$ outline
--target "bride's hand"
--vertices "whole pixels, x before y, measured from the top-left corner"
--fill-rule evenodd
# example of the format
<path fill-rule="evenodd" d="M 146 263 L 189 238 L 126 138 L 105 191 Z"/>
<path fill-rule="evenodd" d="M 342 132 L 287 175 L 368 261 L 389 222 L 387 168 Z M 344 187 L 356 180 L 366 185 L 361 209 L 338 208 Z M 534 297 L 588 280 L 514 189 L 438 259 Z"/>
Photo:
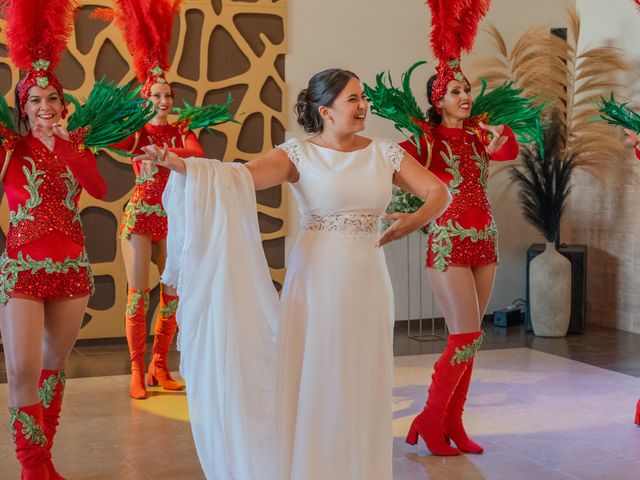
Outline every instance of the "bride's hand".
<path fill-rule="evenodd" d="M 377 245 L 379 247 L 385 244 L 403 237 L 416 230 L 422 226 L 419 221 L 420 219 L 418 215 L 414 213 L 402 213 L 398 212 L 396 213 L 383 215 L 382 218 L 384 221 L 391 222 L 391 225 L 383 232 L 378 240 Z"/>
<path fill-rule="evenodd" d="M 181 174 L 186 173 L 186 166 L 183 160 L 179 156 L 174 153 L 169 151 L 168 146 L 165 144 L 162 149 L 155 145 L 150 145 L 142 147 L 144 153 L 133 158 L 133 160 L 142 162 L 143 169 L 149 168 L 144 166 L 146 161 L 147 164 L 152 163 L 169 169 Z"/>

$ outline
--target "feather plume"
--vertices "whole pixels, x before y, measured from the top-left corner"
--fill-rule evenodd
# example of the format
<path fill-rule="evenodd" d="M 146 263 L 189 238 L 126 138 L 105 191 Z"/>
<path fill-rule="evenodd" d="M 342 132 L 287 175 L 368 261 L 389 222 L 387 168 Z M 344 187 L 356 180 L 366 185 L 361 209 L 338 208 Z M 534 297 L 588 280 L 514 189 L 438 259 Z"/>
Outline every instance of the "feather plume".
<path fill-rule="evenodd" d="M 44 5 L 41 0 L 4 0 L 1 5 L 7 21 L 7 43 L 9 47 L 9 55 L 14 65 L 23 70 L 28 70 L 36 60 L 43 59 L 50 62 L 49 70 L 53 70 L 59 61 L 61 52 L 65 50 L 69 38 L 73 30 L 73 26 L 78 7 L 78 3 L 74 0 L 48 0 L 46 6 L 47 10 L 52 13 L 45 14 L 42 10 Z"/>
<path fill-rule="evenodd" d="M 452 59 L 459 58 L 462 52 L 470 52 L 477 34 L 478 24 L 486 14 L 490 4 L 490 0 L 426 0 L 431 10 L 431 21 L 432 25 L 431 36 L 431 43 L 434 55 L 440 62 L 446 62 Z"/>
<path fill-rule="evenodd" d="M 97 8 L 91 13 L 90 18 L 102 20 L 108 23 L 110 23 L 114 21 L 116 17 L 116 12 L 111 8 L 106 7 L 104 8 Z"/>
<path fill-rule="evenodd" d="M 174 16 L 179 10 L 183 0 L 114 0 L 115 24 L 122 32 L 133 59 L 135 75 L 141 83 L 145 82 L 152 68 L 159 67 L 165 72 L 169 67 L 169 44 L 171 40 Z"/>

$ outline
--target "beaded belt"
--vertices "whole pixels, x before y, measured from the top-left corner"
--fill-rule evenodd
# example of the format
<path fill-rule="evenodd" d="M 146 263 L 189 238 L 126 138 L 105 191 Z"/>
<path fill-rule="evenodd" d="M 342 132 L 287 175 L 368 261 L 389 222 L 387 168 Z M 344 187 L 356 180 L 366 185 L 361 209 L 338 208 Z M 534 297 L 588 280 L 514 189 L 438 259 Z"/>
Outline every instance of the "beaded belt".
<path fill-rule="evenodd" d="M 313 215 L 307 215 L 302 218 L 302 229 L 310 231 L 337 232 L 345 234 L 377 234 L 378 216 L 373 214 L 349 213 L 351 214 Z"/>

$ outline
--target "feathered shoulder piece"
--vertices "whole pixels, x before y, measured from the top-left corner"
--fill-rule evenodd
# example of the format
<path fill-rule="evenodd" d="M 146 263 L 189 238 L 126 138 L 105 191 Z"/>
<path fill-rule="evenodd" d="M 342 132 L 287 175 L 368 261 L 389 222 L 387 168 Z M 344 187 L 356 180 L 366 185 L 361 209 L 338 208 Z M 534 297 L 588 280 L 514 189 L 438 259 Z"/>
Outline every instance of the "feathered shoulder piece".
<path fill-rule="evenodd" d="M 504 124 L 509 126 L 520 143 L 539 142 L 542 138 L 542 130 L 541 111 L 548 106 L 537 102 L 534 99 L 524 96 L 522 90 L 514 87 L 512 82 L 507 82 L 490 92 L 486 91 L 486 82 L 481 78 L 482 89 L 475 99 L 470 114 L 470 118 L 464 123 L 477 124 L 481 121 L 488 124 L 499 125 Z"/>
<path fill-rule="evenodd" d="M 166 73 L 169 69 L 169 46 L 172 35 L 174 18 L 179 10 L 183 0 L 114 0 L 114 9 L 97 9 L 92 16 L 108 21 L 114 21 L 116 25 L 122 32 L 129 51 L 133 57 L 134 72 L 138 80 L 143 86 L 141 94 L 145 97 L 149 96 L 151 86 L 156 83 L 167 83 Z"/>
<path fill-rule="evenodd" d="M 63 101 L 62 87 L 54 72 L 62 52 L 66 49 L 67 43 L 72 31 L 79 4 L 74 0 L 48 0 L 45 5 L 41 0 L 2 0 L 0 4 L 7 23 L 6 35 L 9 56 L 16 67 L 27 72 L 26 76 L 19 82 L 18 91 L 21 112 L 25 116 L 24 107 L 29 89 L 36 85 L 42 88 L 53 85 Z"/>
<path fill-rule="evenodd" d="M 471 51 L 477 34 L 479 22 L 483 19 L 489 8 L 490 0 L 426 0 L 431 10 L 431 44 L 434 57 L 438 60 L 437 73 L 437 78 L 433 85 L 431 100 L 433 106 L 446 94 L 446 86 L 451 80 L 466 81 L 460 67 L 460 59 L 461 53 Z"/>
<path fill-rule="evenodd" d="M 390 72 L 382 72 L 376 75 L 376 82 L 374 87 L 364 83 L 364 91 L 371 105 L 371 112 L 381 117 L 393 121 L 395 128 L 399 131 L 420 151 L 420 144 L 418 140 L 423 134 L 423 127 L 427 126 L 425 114 L 420 108 L 411 89 L 411 76 L 416 68 L 427 63 L 423 61 L 419 61 L 412 65 L 401 77 L 401 85 L 397 88 L 393 83 Z"/>
<path fill-rule="evenodd" d="M 230 110 L 230 106 L 233 98 L 228 94 L 226 102 L 222 104 L 209 104 L 202 106 L 192 106 L 184 101 L 184 108 L 174 108 L 172 113 L 178 114 L 178 126 L 184 132 L 203 128 L 208 129 L 213 126 L 222 124 L 230 121 L 236 123 L 237 122 Z"/>

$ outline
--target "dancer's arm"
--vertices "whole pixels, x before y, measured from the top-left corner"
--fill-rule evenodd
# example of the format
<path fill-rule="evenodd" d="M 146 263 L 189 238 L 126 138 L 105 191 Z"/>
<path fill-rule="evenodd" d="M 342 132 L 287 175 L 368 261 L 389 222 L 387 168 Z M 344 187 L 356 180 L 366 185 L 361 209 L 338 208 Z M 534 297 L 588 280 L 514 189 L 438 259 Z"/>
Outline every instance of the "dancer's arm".
<path fill-rule="evenodd" d="M 183 158 L 194 157 L 202 158 L 206 155 L 199 141 L 197 136 L 194 132 L 190 131 L 185 136 L 184 143 L 184 147 L 178 148 L 170 148 L 169 150 L 174 153 Z"/>

